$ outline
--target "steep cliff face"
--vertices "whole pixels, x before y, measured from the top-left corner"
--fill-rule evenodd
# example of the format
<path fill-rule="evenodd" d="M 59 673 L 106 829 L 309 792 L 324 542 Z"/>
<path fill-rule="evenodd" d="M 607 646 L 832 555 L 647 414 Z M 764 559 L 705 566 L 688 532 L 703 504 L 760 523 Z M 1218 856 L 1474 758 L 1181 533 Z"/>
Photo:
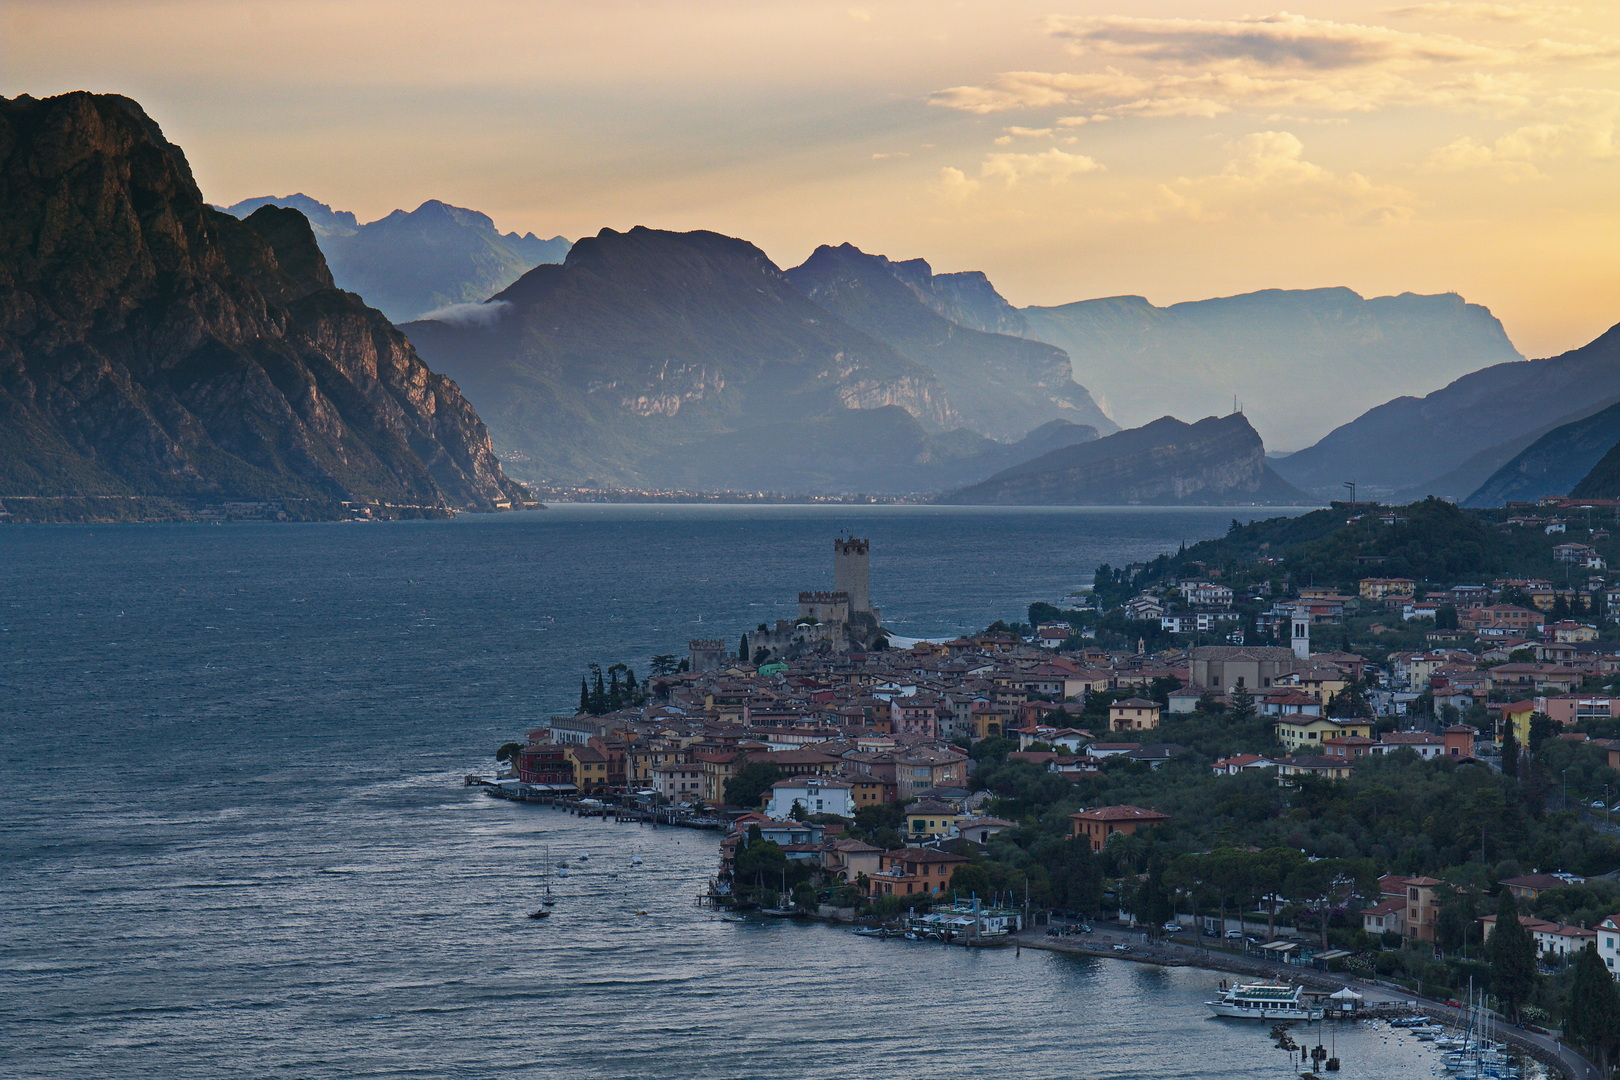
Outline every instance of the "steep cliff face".
<path fill-rule="evenodd" d="M 1049 420 L 1066 419 L 1110 432 L 1116 428 L 1072 377 L 1069 357 L 1057 348 L 1021 338 L 968 328 L 940 313 L 961 308 L 953 291 L 940 283 L 923 259 L 897 263 L 846 245 L 819 247 L 804 264 L 786 272 L 789 280 L 808 297 L 850 325 L 885 342 L 933 374 L 957 408 L 965 424 L 981 434 L 1000 439 L 1017 439 Z"/>
<path fill-rule="evenodd" d="M 962 505 L 1289 505 L 1310 504 L 1311 499 L 1279 478 L 1267 465 L 1262 440 L 1240 413 L 1221 418 L 1209 417 L 1190 425 L 1169 417 L 1095 441 L 1061 448 L 1000 472 L 983 482 L 943 496 L 938 502 Z"/>
<path fill-rule="evenodd" d="M 538 266 L 477 310 L 409 324 L 405 329 L 430 363 L 454 377 L 488 422 L 504 459 L 519 477 L 538 482 L 738 488 L 741 476 L 790 479 L 801 451 L 780 427 L 855 410 L 866 413 L 897 405 L 933 432 L 961 426 L 958 412 L 931 372 L 811 302 L 753 244 L 709 232 L 673 233 L 638 227 L 624 234 L 609 229 L 575 244 L 562 266 Z M 710 440 L 728 440 L 746 432 L 746 469 L 733 468 L 710 452 Z M 685 462 L 715 464 L 698 472 Z"/>
<path fill-rule="evenodd" d="M 427 369 L 401 334 L 355 296 L 336 290 L 306 220 L 295 211 L 264 208 L 240 222 L 205 205 L 183 156 L 133 100 L 76 92 L 56 98 L 0 100 L 0 437 L 0 496 L 300 500 L 310 514 L 336 513 L 339 500 L 372 501 L 383 514 L 494 508 L 522 494 L 501 472 L 482 424 L 452 383 Z M 27 515 L 28 499 L 9 504 L 14 516 Z"/>
<path fill-rule="evenodd" d="M 376 221 L 360 225 L 352 212 L 339 211 L 302 193 L 284 197 L 257 197 L 232 205 L 226 211 L 242 219 L 266 205 L 296 208 L 310 219 L 339 288 L 358 293 L 395 322 L 403 322 L 453 304 L 482 302 L 538 264 L 562 262 L 571 244 L 562 237 L 543 239 L 532 234 L 500 233 L 487 214 L 429 199 L 413 211 L 396 210 Z"/>

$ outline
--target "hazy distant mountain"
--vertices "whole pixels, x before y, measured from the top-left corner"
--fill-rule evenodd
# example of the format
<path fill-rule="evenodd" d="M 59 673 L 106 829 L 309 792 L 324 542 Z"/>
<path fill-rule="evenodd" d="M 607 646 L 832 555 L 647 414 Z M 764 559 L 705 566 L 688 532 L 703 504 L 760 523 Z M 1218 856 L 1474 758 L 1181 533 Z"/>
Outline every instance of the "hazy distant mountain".
<path fill-rule="evenodd" d="M 1603 499 L 1620 499 L 1620 442 L 1611 447 L 1593 467 L 1568 493 L 1578 498 Z"/>
<path fill-rule="evenodd" d="M 758 429 L 735 431 L 683 446 L 664 466 L 670 486 L 686 489 L 723 489 L 755 491 L 901 493 L 944 490 L 980 480 L 1008 466 L 1061 447 L 1097 439 L 1096 429 L 1054 419 L 1014 444 L 998 442 L 964 429 L 933 435 L 900 406 L 889 406 L 877 409 L 839 410 L 830 415 L 772 425 L 769 442 L 762 444 Z"/>
<path fill-rule="evenodd" d="M 1072 357 L 1076 377 L 1120 423 L 1136 423 L 1165 413 L 1198 416 L 1229 409 L 1236 395 L 1245 413 L 1275 448 L 1306 446 L 1326 429 L 1398 394 L 1426 390 L 1488 363 L 1521 358 L 1490 311 L 1452 294 L 1423 296 L 1413 294 L 1365 299 L 1345 287 L 1296 291 L 1272 290 L 1157 308 L 1141 297 L 1126 296 L 1023 309 L 1028 336 L 1064 349 Z"/>
<path fill-rule="evenodd" d="M 1073 379 L 1069 358 L 1060 350 L 1035 341 L 967 328 L 941 314 L 930 301 L 949 310 L 953 305 L 940 299 L 949 295 L 922 259 L 897 263 L 848 245 L 819 247 L 803 265 L 786 271 L 787 279 L 808 297 L 850 325 L 889 344 L 934 375 L 968 427 L 997 439 L 1016 439 L 1048 420 L 1063 418 L 1109 432 L 1118 429 Z"/>
<path fill-rule="evenodd" d="M 1291 505 L 1308 504 L 1314 500 L 1276 475 L 1267 464 L 1262 440 L 1240 413 L 1220 418 L 1209 417 L 1190 425 L 1168 417 L 1091 442 L 1061 448 L 1009 468 L 980 483 L 941 497 L 936 501 L 949 504 L 1036 505 Z"/>
<path fill-rule="evenodd" d="M 1463 499 L 1542 433 L 1602 408 L 1620 396 L 1620 327 L 1614 327 L 1590 344 L 1553 358 L 1497 364 L 1469 374 L 1422 398 L 1400 397 L 1379 406 L 1329 433 L 1317 444 L 1273 463 L 1280 475 L 1306 490 L 1335 491 L 1344 480 L 1355 480 L 1367 493 L 1397 492 L 1405 500 L 1431 495 Z"/>
<path fill-rule="evenodd" d="M 882 461 L 878 450 L 849 435 L 851 426 L 875 420 L 841 413 L 897 405 L 935 433 L 963 426 L 959 415 L 933 374 L 877 339 L 848 325 L 803 295 L 761 251 L 744 241 L 709 232 L 674 233 L 638 227 L 624 234 L 608 229 L 575 245 L 562 265 L 536 267 L 486 305 L 411 324 L 405 329 L 429 362 L 452 376 L 489 422 L 499 452 L 516 474 L 536 481 L 736 489 L 743 474 L 784 489 L 806 455 L 828 450 L 797 441 L 793 424 L 839 418 L 829 437 L 851 439 L 848 451 Z M 714 456 L 707 441 L 749 432 L 729 456 Z M 784 467 L 779 477 L 760 471 L 771 461 Z M 822 490 L 856 490 L 839 482 Z"/>
<path fill-rule="evenodd" d="M 1591 415 L 1559 426 L 1541 436 L 1495 473 L 1465 500 L 1464 506 L 1500 507 L 1510 501 L 1534 501 L 1546 495 L 1569 495 L 1620 440 L 1620 404 L 1614 404 Z"/>
<path fill-rule="evenodd" d="M 140 497 L 221 500 L 303 500 L 301 512 L 332 517 L 343 499 L 386 503 L 386 513 L 493 507 L 522 494 L 501 472 L 482 423 L 452 383 L 426 368 L 403 336 L 358 298 L 335 288 L 307 220 L 295 210 L 262 207 L 242 222 L 205 205 L 183 154 L 135 102 L 121 96 L 74 93 L 48 99 L 0 99 L 0 363 L 0 494 L 62 497 L 115 496 L 81 505 L 80 517 L 128 517 Z M 29 516 L 33 500 L 12 503 L 13 516 Z"/>
<path fill-rule="evenodd" d="M 561 236 L 543 240 L 533 234 L 499 233 L 488 215 L 431 199 L 409 213 L 399 209 L 376 221 L 361 226 L 352 212 L 337 211 L 306 195 L 249 198 L 226 209 L 241 218 L 264 204 L 296 208 L 309 217 L 339 287 L 356 293 L 399 323 L 454 304 L 482 302 L 537 265 L 561 262 L 571 245 Z"/>

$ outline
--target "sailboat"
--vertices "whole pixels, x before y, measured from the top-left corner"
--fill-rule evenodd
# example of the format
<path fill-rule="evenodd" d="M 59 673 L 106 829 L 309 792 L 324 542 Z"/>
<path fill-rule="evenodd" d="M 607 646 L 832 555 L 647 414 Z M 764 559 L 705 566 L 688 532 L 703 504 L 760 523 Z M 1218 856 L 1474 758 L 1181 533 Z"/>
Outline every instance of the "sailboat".
<path fill-rule="evenodd" d="M 542 875 L 546 880 L 543 898 L 541 902 L 544 907 L 555 906 L 556 900 L 552 894 L 549 878 L 549 845 L 544 849 Z"/>

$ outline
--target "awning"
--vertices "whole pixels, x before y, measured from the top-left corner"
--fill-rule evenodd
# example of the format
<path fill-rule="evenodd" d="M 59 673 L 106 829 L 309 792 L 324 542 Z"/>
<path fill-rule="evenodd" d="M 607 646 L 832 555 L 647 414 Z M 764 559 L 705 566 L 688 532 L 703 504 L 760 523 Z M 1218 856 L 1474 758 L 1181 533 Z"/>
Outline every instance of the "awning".
<path fill-rule="evenodd" d="M 1318 961 L 1328 961 L 1345 958 L 1354 955 L 1353 951 L 1341 949 L 1336 949 L 1320 953 L 1314 958 Z"/>
<path fill-rule="evenodd" d="M 1260 946 L 1261 950 L 1277 955 L 1283 955 L 1298 949 L 1299 947 L 1298 943 L 1285 941 L 1276 941 Z"/>
<path fill-rule="evenodd" d="M 1346 1002 L 1363 1000 L 1363 996 L 1347 987 L 1329 996 L 1333 1000 Z"/>

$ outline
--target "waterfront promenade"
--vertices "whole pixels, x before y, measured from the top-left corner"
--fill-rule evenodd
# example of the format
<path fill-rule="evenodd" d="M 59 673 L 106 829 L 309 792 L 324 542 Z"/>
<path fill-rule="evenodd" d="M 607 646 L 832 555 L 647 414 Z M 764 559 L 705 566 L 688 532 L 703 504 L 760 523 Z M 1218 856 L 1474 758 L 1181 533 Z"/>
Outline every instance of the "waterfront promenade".
<path fill-rule="evenodd" d="M 1362 995 L 1367 1005 L 1404 1005 L 1407 1012 L 1422 1013 L 1456 1028 L 1467 1025 L 1465 1011 L 1448 1006 L 1442 1001 L 1420 997 L 1407 990 L 1365 982 L 1346 975 L 1327 973 L 1288 964 L 1245 956 L 1175 940 L 1148 941 L 1141 932 L 1098 927 L 1094 933 L 1077 937 L 1052 938 L 1039 929 L 1026 930 L 1014 936 L 1017 947 L 1128 960 L 1164 966 L 1197 967 L 1252 977 L 1297 982 L 1315 989 L 1331 991 L 1347 987 Z M 1558 1069 L 1567 1080 L 1604 1080 L 1596 1066 L 1553 1035 L 1515 1028 L 1504 1022 L 1497 1035 L 1551 1067 Z M 1129 946 L 1125 951 L 1114 948 L 1120 944 Z"/>

